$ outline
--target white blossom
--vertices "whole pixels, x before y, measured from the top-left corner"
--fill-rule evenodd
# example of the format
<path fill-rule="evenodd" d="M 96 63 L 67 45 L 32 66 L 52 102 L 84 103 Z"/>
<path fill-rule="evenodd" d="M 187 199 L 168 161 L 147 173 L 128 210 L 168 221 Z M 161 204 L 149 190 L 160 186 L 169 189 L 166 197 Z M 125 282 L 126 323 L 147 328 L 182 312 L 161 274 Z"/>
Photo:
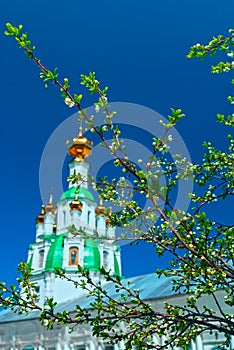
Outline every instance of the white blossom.
<path fill-rule="evenodd" d="M 172 135 L 168 135 L 168 141 L 171 142 L 173 140 Z"/>
<path fill-rule="evenodd" d="M 46 319 L 44 319 L 42 323 L 43 323 L 43 326 L 47 326 L 49 323 L 50 322 Z"/>
<path fill-rule="evenodd" d="M 95 106 L 95 110 L 97 114 L 100 110 L 100 107 L 97 103 Z"/>
<path fill-rule="evenodd" d="M 68 105 L 70 108 L 74 106 L 76 104 L 68 97 L 66 97 L 64 101 L 66 105 Z"/>

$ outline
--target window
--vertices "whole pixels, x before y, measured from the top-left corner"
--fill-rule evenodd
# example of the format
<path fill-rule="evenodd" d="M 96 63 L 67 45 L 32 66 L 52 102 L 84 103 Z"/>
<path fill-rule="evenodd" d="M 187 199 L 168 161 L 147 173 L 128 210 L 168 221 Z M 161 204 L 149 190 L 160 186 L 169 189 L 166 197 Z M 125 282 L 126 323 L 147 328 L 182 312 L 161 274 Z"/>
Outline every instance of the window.
<path fill-rule="evenodd" d="M 39 251 L 39 256 L 38 267 L 41 268 L 43 267 L 44 257 L 44 249 L 43 249 Z"/>
<path fill-rule="evenodd" d="M 107 350 L 114 350 L 114 345 L 105 345 L 104 349 Z"/>
<path fill-rule="evenodd" d="M 98 221 L 96 216 L 95 221 L 95 227 L 97 230 L 98 225 Z"/>
<path fill-rule="evenodd" d="M 79 261 L 79 249 L 76 247 L 71 247 L 69 250 L 69 266 L 76 265 L 78 265 Z"/>
<path fill-rule="evenodd" d="M 66 211 L 63 211 L 63 226 L 67 225 L 66 224 Z"/>
<path fill-rule="evenodd" d="M 109 264 L 109 260 L 108 262 L 109 258 L 109 254 L 107 250 L 106 252 L 104 249 L 103 254 L 103 266 L 105 270 L 108 270 Z"/>
<path fill-rule="evenodd" d="M 87 224 L 90 225 L 91 213 L 91 211 L 88 211 L 87 216 Z"/>
<path fill-rule="evenodd" d="M 76 345 L 75 347 L 74 345 L 74 350 L 86 350 L 86 346 L 84 345 Z"/>

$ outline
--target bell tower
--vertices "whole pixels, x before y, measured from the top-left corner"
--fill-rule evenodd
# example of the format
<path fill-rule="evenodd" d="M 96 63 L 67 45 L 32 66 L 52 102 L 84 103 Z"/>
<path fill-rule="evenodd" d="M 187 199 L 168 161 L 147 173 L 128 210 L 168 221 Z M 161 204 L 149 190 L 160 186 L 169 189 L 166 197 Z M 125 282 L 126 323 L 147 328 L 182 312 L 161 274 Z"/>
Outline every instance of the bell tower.
<path fill-rule="evenodd" d="M 99 270 L 102 266 L 112 274 L 121 276 L 120 247 L 115 244 L 115 229 L 109 225 L 108 219 L 108 211 L 103 204 L 101 199 L 98 206 L 94 196 L 89 189 L 88 180 L 89 163 L 85 159 L 90 156 L 92 148 L 92 142 L 85 137 L 82 132 L 81 127 L 78 134 L 68 146 L 68 152 L 72 159 L 68 165 L 70 174 L 80 174 L 81 181 L 79 181 L 79 185 L 70 183 L 67 190 L 61 195 L 60 199 L 55 205 L 51 194 L 47 205 L 42 205 L 41 213 L 36 217 L 36 238 L 34 243 L 30 245 L 28 253 L 28 262 L 32 269 L 32 281 L 36 282 L 38 291 L 40 296 L 39 303 L 43 304 L 46 297 L 53 297 L 58 303 L 78 296 L 85 291 L 74 287 L 74 284 L 64 279 L 57 278 L 55 272 L 58 268 L 63 270 L 66 276 L 75 281 L 80 278 L 77 267 L 79 265 L 90 272 L 91 277 L 96 281 L 103 280 Z"/>

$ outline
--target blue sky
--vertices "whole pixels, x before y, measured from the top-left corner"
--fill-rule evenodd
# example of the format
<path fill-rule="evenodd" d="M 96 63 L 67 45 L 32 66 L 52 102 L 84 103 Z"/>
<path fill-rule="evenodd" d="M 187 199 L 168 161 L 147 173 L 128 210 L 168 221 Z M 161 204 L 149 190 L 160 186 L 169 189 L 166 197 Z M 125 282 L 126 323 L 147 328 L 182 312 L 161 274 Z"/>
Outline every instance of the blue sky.
<path fill-rule="evenodd" d="M 1 66 L 1 151 L 1 232 L 0 279 L 12 283 L 16 276 L 16 268 L 19 260 L 25 260 L 28 246 L 34 239 L 35 231 L 35 217 L 39 213 L 41 202 L 38 180 L 39 166 L 42 153 L 46 143 L 51 134 L 62 121 L 71 115 L 71 111 L 64 104 L 54 86 L 44 90 L 36 65 L 26 59 L 13 40 L 3 35 L 5 23 L 23 24 L 37 48 L 35 54 L 50 68 L 58 67 L 62 77 L 69 77 L 73 86 L 79 88 L 79 74 L 95 71 L 99 80 L 110 87 L 109 94 L 109 101 L 130 102 L 146 106 L 166 116 L 170 107 L 182 108 L 187 116 L 179 125 L 177 129 L 187 146 L 193 160 L 198 161 L 201 157 L 203 140 L 210 140 L 220 147 L 224 147 L 226 142 L 226 134 L 232 132 L 215 123 L 215 115 L 219 112 L 230 112 L 231 108 L 226 101 L 226 96 L 231 94 L 230 75 L 214 76 L 210 74 L 210 64 L 216 62 L 217 58 L 201 62 L 197 60 L 189 60 L 185 57 L 191 45 L 198 42 L 207 42 L 213 35 L 227 34 L 229 28 L 234 27 L 233 20 L 234 4 L 232 0 L 201 0 L 127 1 L 86 1 L 74 0 L 66 1 L 14 1 L 2 1 L 0 14 Z M 125 276 L 154 271 L 156 260 L 152 252 L 146 245 L 135 247 L 123 246 L 123 258 L 124 272 Z M 233 203 L 221 209 L 212 207 L 212 215 L 220 214 L 222 220 L 230 220 L 233 214 Z M 91 105 L 93 100 L 87 94 L 83 102 L 85 107 Z"/>

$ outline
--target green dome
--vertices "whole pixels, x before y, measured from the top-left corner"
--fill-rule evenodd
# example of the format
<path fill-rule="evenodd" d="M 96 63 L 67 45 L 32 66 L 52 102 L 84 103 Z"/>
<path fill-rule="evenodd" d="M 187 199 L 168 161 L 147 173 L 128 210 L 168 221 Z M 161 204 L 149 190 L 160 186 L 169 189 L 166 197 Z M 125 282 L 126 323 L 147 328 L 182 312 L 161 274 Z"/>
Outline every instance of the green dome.
<path fill-rule="evenodd" d="M 63 245 L 64 235 L 62 234 L 60 235 L 58 235 L 55 240 L 51 245 L 46 259 L 46 264 L 45 269 L 46 271 L 50 270 L 54 270 L 54 268 L 62 268 L 63 256 Z"/>
<path fill-rule="evenodd" d="M 97 244 L 94 240 L 89 238 L 90 239 L 86 239 L 85 243 L 84 254 L 84 269 L 87 270 L 98 271 L 100 268 L 100 253 Z"/>
<path fill-rule="evenodd" d="M 78 199 L 80 200 L 84 199 L 88 199 L 92 201 L 94 201 L 94 198 L 92 194 L 88 189 L 84 188 L 80 188 L 78 191 Z M 76 187 L 72 187 L 63 193 L 60 199 L 60 200 L 67 199 L 74 199 L 75 197 L 75 193 L 77 189 Z"/>

